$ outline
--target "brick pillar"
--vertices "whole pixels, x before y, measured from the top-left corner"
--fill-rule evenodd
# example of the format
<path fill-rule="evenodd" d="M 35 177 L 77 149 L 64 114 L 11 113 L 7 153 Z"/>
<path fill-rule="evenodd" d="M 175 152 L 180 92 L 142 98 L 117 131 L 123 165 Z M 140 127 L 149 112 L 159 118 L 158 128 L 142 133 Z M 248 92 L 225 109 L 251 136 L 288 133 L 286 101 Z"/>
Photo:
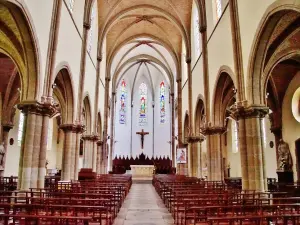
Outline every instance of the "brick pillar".
<path fill-rule="evenodd" d="M 253 105 L 249 106 L 245 105 L 237 104 L 238 106 L 233 109 L 233 116 L 239 120 L 238 125 L 239 143 L 241 154 L 242 176 L 242 184 L 244 190 L 252 190 L 263 191 L 267 189 L 266 182 L 266 175 L 265 166 L 263 137 L 262 126 L 262 120 L 268 112 L 268 108 L 264 106 L 257 105 Z"/>

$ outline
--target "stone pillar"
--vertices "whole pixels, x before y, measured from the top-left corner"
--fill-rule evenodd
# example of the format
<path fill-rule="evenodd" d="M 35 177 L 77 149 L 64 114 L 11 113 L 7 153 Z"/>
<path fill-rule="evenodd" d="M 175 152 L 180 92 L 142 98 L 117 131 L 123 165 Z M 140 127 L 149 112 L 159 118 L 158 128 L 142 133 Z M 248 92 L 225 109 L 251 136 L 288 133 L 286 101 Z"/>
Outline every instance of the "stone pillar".
<path fill-rule="evenodd" d="M 75 155 L 74 160 L 74 180 L 78 180 L 79 164 L 80 145 L 81 134 L 85 131 L 84 130 L 85 126 L 84 125 L 79 123 L 75 125 L 74 136 L 75 139 L 76 137 L 76 142 L 74 142 L 75 146 L 74 147 Z"/>
<path fill-rule="evenodd" d="M 214 127 L 208 126 L 210 127 L 206 127 L 203 129 L 203 133 L 207 136 L 207 139 L 209 143 L 207 151 L 208 157 L 208 169 L 209 167 L 208 174 L 208 179 L 214 181 L 212 180 L 218 181 L 223 180 L 222 158 L 221 139 L 221 135 L 227 130 L 223 127 Z"/>
<path fill-rule="evenodd" d="M 236 108 L 233 109 L 233 116 L 238 119 L 239 123 L 238 124 L 239 143 L 241 154 L 242 175 L 243 189 L 248 190 L 252 190 L 263 191 L 267 189 L 266 182 L 266 175 L 264 157 L 264 148 L 263 139 L 262 124 L 262 120 L 268 112 L 268 108 L 264 106 L 255 105 L 249 106 L 245 106 L 238 104 Z"/>
<path fill-rule="evenodd" d="M 105 154 L 105 159 L 104 157 L 105 163 L 106 166 L 107 157 L 107 150 L 108 132 L 108 119 L 109 107 L 108 109 L 109 103 L 109 93 L 110 77 L 106 77 L 105 80 L 105 89 L 104 106 L 104 119 L 103 136 L 103 140 L 104 146 L 103 150 Z"/>
<path fill-rule="evenodd" d="M 21 148 L 19 168 L 19 173 L 18 175 L 19 179 L 18 188 L 22 190 L 27 190 L 32 187 L 43 187 L 44 185 L 45 170 L 46 156 L 47 140 L 48 132 L 44 131 L 48 131 L 49 117 L 51 117 L 57 112 L 55 107 L 52 102 L 38 103 L 40 102 L 23 102 L 18 105 L 18 107 L 24 114 L 24 121 L 23 134 Z"/>
<path fill-rule="evenodd" d="M 83 162 L 84 160 L 83 167 L 86 168 L 93 168 L 93 158 L 92 160 L 93 154 L 93 136 L 91 135 L 85 135 L 81 137 L 84 141 L 84 155 Z"/>
<path fill-rule="evenodd" d="M 98 155 L 97 154 L 98 148 L 97 143 L 100 139 L 100 136 L 94 135 L 93 134 L 92 141 L 92 145 L 93 149 L 92 154 L 92 166 L 93 172 L 97 172 L 97 159 Z"/>
<path fill-rule="evenodd" d="M 102 168 L 101 170 L 102 164 L 101 166 L 102 162 L 102 150 L 103 142 L 99 140 L 98 142 L 97 140 L 97 157 L 96 168 L 96 172 L 97 174 L 101 174 L 102 172 Z"/>
<path fill-rule="evenodd" d="M 5 154 L 4 154 L 1 167 L 2 167 L 3 171 L 2 169 L 1 172 L 0 176 L 3 177 L 4 175 L 5 166 L 6 162 L 6 158 L 8 151 L 7 153 L 8 139 L 9 132 L 13 127 L 13 123 L 5 123 L 7 124 L 2 124 L 2 130 L 3 128 L 2 135 L 2 140 Z"/>
<path fill-rule="evenodd" d="M 64 139 L 63 154 L 62 167 L 62 171 L 61 176 L 62 174 L 61 180 L 66 181 L 70 181 L 71 179 L 71 175 L 72 157 L 72 148 L 74 148 L 73 139 L 74 124 L 64 124 L 59 127 L 64 131 Z"/>
<path fill-rule="evenodd" d="M 171 112 L 172 116 L 171 114 L 172 120 L 171 124 L 172 128 L 171 131 L 172 133 L 171 138 L 172 136 L 171 143 L 171 151 L 172 167 L 174 168 L 176 166 L 175 162 L 176 157 L 175 148 L 175 104 L 174 93 L 171 93 Z"/>
<path fill-rule="evenodd" d="M 203 166 L 202 161 L 203 161 L 202 156 L 203 152 L 202 151 L 202 143 L 205 139 L 206 138 L 202 135 L 201 134 L 201 138 L 198 144 L 197 143 L 198 155 L 198 163 L 199 161 L 198 169 L 198 173 L 197 177 L 202 178 L 203 178 L 203 168 L 202 170 Z"/>
<path fill-rule="evenodd" d="M 112 171 L 113 165 L 112 166 L 113 162 L 114 148 L 114 132 L 115 116 L 115 104 L 116 104 L 115 100 L 116 92 L 112 92 L 111 107 L 111 121 L 110 126 L 111 124 L 110 134 L 111 138 L 110 139 L 110 147 L 109 158 L 110 166 L 109 171 Z"/>
<path fill-rule="evenodd" d="M 180 148 L 184 147 L 183 142 L 183 138 L 182 121 L 182 83 L 181 74 L 178 79 L 177 77 L 177 109 L 178 127 L 178 147 Z M 181 175 L 185 174 L 184 169 L 184 165 L 182 164 L 177 164 L 177 174 L 181 174 Z M 175 154 L 176 156 L 176 153 Z"/>

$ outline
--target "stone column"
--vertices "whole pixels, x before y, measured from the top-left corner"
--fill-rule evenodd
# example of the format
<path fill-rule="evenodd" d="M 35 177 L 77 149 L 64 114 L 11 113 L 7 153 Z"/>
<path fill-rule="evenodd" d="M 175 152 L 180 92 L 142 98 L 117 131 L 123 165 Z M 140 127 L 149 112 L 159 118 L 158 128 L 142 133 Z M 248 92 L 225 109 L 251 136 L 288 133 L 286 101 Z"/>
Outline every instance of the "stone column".
<path fill-rule="evenodd" d="M 209 167 L 208 174 L 208 179 L 218 181 L 223 180 L 222 160 L 221 141 L 221 135 L 227 130 L 223 127 L 214 127 L 208 126 L 210 127 L 206 127 L 203 129 L 203 133 L 207 136 L 207 139 L 209 143 L 207 151 L 208 157 L 208 169 Z"/>
<path fill-rule="evenodd" d="M 180 148 L 184 147 L 183 142 L 183 138 L 182 121 L 182 83 L 181 74 L 177 80 L 177 109 L 178 127 L 178 147 Z M 178 164 L 177 167 L 177 174 L 185 175 L 184 169 L 184 165 L 182 164 Z M 176 153 L 175 154 L 176 156 Z"/>
<path fill-rule="evenodd" d="M 1 172 L 0 176 L 3 177 L 4 175 L 5 166 L 6 162 L 6 158 L 8 151 L 7 153 L 8 139 L 9 132 L 13 127 L 13 123 L 5 123 L 7 124 L 2 124 L 2 130 L 3 128 L 2 135 L 2 140 L 5 154 L 4 154 L 2 162 L 2 166 L 1 164 L 3 170 Z"/>
<path fill-rule="evenodd" d="M 74 141 L 73 138 L 74 125 L 72 124 L 64 124 L 59 127 L 64 131 L 64 139 L 63 154 L 62 167 L 62 171 L 61 176 L 62 174 L 61 180 L 66 181 L 70 181 L 71 179 L 71 175 L 72 157 L 72 148 L 74 148 L 73 141 Z"/>
<path fill-rule="evenodd" d="M 115 116 L 115 103 L 116 105 L 115 98 L 116 92 L 112 92 L 111 107 L 111 122 L 110 137 L 111 135 L 110 142 L 110 147 L 109 158 L 110 166 L 109 170 L 112 171 L 113 165 L 112 166 L 114 151 L 114 132 Z"/>
<path fill-rule="evenodd" d="M 239 139 L 239 143 L 241 154 L 242 175 L 243 189 L 248 190 L 253 190 L 262 191 L 266 190 L 266 175 L 264 157 L 264 150 L 262 126 L 262 120 L 268 112 L 268 108 L 263 106 L 255 105 L 250 106 L 237 106 L 233 111 L 233 116 L 238 119 Z"/>
<path fill-rule="evenodd" d="M 199 161 L 198 169 L 198 173 L 197 177 L 202 178 L 203 176 L 202 167 L 203 169 L 202 159 L 203 161 L 202 156 L 202 143 L 205 139 L 205 138 L 202 134 L 200 137 L 200 140 L 197 146 L 198 152 L 198 163 Z"/>
<path fill-rule="evenodd" d="M 81 138 L 84 140 L 84 160 L 83 158 L 84 163 L 83 167 L 86 168 L 93 168 L 93 135 L 85 135 Z"/>
<path fill-rule="evenodd" d="M 93 148 L 92 155 L 92 166 L 93 172 L 97 172 L 97 159 L 98 155 L 97 154 L 98 148 L 97 143 L 100 139 L 100 136 L 94 135 L 93 134 L 92 143 Z"/>
<path fill-rule="evenodd" d="M 75 160 L 74 165 L 74 180 L 78 180 L 79 164 L 80 145 L 81 134 L 84 132 L 84 127 L 86 127 L 82 124 L 77 124 L 75 128 L 74 134 L 73 134 L 76 139 L 74 151 L 75 151 L 75 155 L 74 160 Z"/>
<path fill-rule="evenodd" d="M 102 162 L 102 150 L 103 142 L 99 140 L 98 142 L 97 140 L 97 157 L 96 168 L 96 172 L 97 174 L 101 174 L 102 172 L 101 168 L 102 164 L 101 166 Z"/>
<path fill-rule="evenodd" d="M 45 164 L 46 160 L 45 155 L 47 144 L 47 137 L 48 133 L 43 131 L 48 130 L 49 121 L 49 117 L 53 116 L 57 112 L 55 106 L 50 102 L 41 103 L 37 102 L 23 102 L 18 105 L 18 107 L 24 114 L 24 121 L 23 134 L 21 148 L 19 168 L 19 181 L 18 188 L 22 190 L 27 190 L 31 187 L 43 187 L 43 185 L 45 174 Z M 44 168 L 42 172 L 41 167 L 41 162 L 44 162 L 43 165 Z"/>
<path fill-rule="evenodd" d="M 176 159 L 175 146 L 175 104 L 174 93 L 171 93 L 171 111 L 172 123 L 171 121 L 172 130 L 171 128 L 172 133 L 171 138 L 172 136 L 171 143 L 171 152 L 172 166 L 174 169 L 176 165 L 175 163 Z"/>
<path fill-rule="evenodd" d="M 107 161 L 107 150 L 108 132 L 108 119 L 109 107 L 108 109 L 109 103 L 109 93 L 110 77 L 106 77 L 105 80 L 105 89 L 104 106 L 104 119 L 103 136 L 103 140 L 104 146 L 103 150 L 105 154 L 105 156 L 104 160 Z M 106 163 L 108 162 L 104 162 Z M 108 164 L 104 164 L 106 165 Z"/>

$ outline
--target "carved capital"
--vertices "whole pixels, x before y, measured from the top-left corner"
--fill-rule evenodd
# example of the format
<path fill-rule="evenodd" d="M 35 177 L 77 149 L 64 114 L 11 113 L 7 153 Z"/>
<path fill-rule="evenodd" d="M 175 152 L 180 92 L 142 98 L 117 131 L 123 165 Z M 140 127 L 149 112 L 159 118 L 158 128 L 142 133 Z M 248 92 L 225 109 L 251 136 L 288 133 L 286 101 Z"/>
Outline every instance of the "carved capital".
<path fill-rule="evenodd" d="M 181 77 L 179 78 L 177 78 L 176 81 L 178 83 L 182 81 Z"/>
<path fill-rule="evenodd" d="M 27 114 L 34 114 L 39 115 L 53 117 L 57 112 L 58 114 L 58 104 L 50 103 L 48 102 L 40 103 L 36 101 L 26 101 L 19 103 L 17 107 L 19 108 L 18 109 L 22 111 L 22 113 Z"/>
<path fill-rule="evenodd" d="M 265 106 L 261 105 L 256 105 L 246 106 L 235 104 L 237 105 L 232 106 L 230 110 L 231 112 L 232 117 L 236 119 L 237 120 L 241 119 L 254 118 L 264 118 L 268 113 L 269 112 L 269 108 Z"/>
<path fill-rule="evenodd" d="M 224 127 L 214 126 L 216 127 L 209 126 L 207 127 L 205 127 L 201 129 L 202 133 L 202 134 L 207 136 L 208 135 L 223 134 L 226 130 L 226 128 Z"/>
<path fill-rule="evenodd" d="M 85 29 L 89 30 L 91 27 L 90 23 L 86 22 L 84 22 L 83 25 L 84 29 Z"/>
<path fill-rule="evenodd" d="M 105 77 L 105 81 L 108 82 L 110 82 L 111 78 L 109 77 Z"/>
<path fill-rule="evenodd" d="M 63 124 L 58 127 L 63 130 L 65 132 L 81 133 L 83 133 L 85 130 L 85 126 L 82 124 Z"/>
<path fill-rule="evenodd" d="M 199 27 L 199 32 L 202 33 L 203 33 L 207 31 L 207 26 L 205 25 L 203 25 Z"/>
<path fill-rule="evenodd" d="M 191 63 L 191 58 L 186 58 L 186 63 L 189 64 Z"/>
<path fill-rule="evenodd" d="M 6 123 L 1 125 L 3 126 L 2 127 L 4 132 L 8 132 L 13 128 L 14 124 L 12 123 Z"/>
<path fill-rule="evenodd" d="M 186 137 L 188 143 L 192 143 L 203 142 L 205 139 L 204 135 L 189 135 L 191 136 Z"/>
<path fill-rule="evenodd" d="M 103 62 L 102 61 L 102 55 L 98 56 L 97 57 L 97 61 Z"/>

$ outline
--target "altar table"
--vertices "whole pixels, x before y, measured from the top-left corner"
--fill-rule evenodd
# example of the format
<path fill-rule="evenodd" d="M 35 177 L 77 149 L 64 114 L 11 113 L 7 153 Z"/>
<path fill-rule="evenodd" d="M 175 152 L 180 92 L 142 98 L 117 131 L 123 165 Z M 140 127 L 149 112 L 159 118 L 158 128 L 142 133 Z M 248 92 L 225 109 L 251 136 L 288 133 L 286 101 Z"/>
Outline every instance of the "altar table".
<path fill-rule="evenodd" d="M 152 178 L 154 169 L 154 165 L 130 165 L 131 169 L 132 177 L 134 178 L 143 177 L 148 178 Z"/>

